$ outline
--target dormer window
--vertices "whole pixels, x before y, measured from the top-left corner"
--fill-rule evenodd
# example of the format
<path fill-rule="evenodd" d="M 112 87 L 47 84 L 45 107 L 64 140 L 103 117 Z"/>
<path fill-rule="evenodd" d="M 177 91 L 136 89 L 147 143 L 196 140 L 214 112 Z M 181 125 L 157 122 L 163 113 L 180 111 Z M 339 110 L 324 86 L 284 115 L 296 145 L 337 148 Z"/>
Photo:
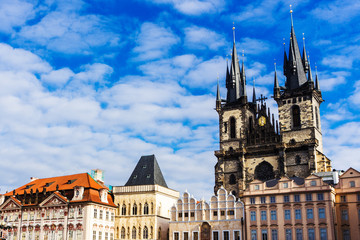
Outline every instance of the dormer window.
<path fill-rule="evenodd" d="M 83 199 L 84 187 L 80 186 L 75 186 L 74 189 L 74 196 L 72 200 L 81 200 Z"/>
<path fill-rule="evenodd" d="M 108 203 L 107 196 L 108 198 L 108 193 L 107 189 L 101 189 L 99 195 L 100 193 L 100 200 L 103 202 Z"/>
<path fill-rule="evenodd" d="M 283 184 L 283 188 L 288 188 L 288 183 L 286 182 L 284 183 Z"/>
<path fill-rule="evenodd" d="M 151 176 L 151 174 L 147 174 L 147 178 L 150 178 Z"/>

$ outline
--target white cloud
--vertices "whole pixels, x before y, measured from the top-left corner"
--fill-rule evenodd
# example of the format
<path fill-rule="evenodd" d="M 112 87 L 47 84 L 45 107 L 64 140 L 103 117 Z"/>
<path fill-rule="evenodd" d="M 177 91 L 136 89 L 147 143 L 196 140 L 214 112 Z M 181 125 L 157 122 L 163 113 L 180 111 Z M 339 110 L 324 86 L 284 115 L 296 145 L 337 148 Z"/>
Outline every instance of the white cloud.
<path fill-rule="evenodd" d="M 346 82 L 346 77 L 350 76 L 349 72 L 341 71 L 339 71 L 337 72 L 328 73 L 324 72 L 320 72 L 319 71 L 318 76 L 320 87 L 320 89 L 323 91 L 329 91 L 334 90 L 334 88 L 342 84 L 345 84 Z"/>
<path fill-rule="evenodd" d="M 266 52 L 270 50 L 270 43 L 267 42 L 267 41 L 256 39 L 245 37 L 246 38 L 242 38 L 238 44 L 241 47 L 238 49 L 243 49 L 245 53 L 246 54 L 255 55 L 262 54 L 266 54 Z"/>
<path fill-rule="evenodd" d="M 48 49 L 62 53 L 73 54 L 88 54 L 92 52 L 92 48 L 106 46 L 118 46 L 120 43 L 120 38 L 118 34 L 110 31 L 109 25 L 113 24 L 111 20 L 97 15 L 86 15 L 82 16 L 73 11 L 69 12 L 65 11 L 54 11 L 49 13 L 41 19 L 41 21 L 33 25 L 24 26 L 18 34 L 21 39 L 44 46 Z M 16 41 L 24 41 L 19 39 Z"/>
<path fill-rule="evenodd" d="M 29 1 L 13 0 L 3 0 L 1 1 L 0 2 L 0 31 L 2 32 L 9 33 L 13 32 L 13 28 L 23 26 L 26 22 L 28 20 L 35 16 L 35 12 L 33 6 Z"/>
<path fill-rule="evenodd" d="M 219 34 L 209 29 L 196 26 L 191 26 L 193 27 L 188 27 L 184 29 L 185 35 L 185 45 L 189 47 L 189 48 L 200 49 L 204 49 L 217 50 L 220 48 L 225 46 L 226 44 L 225 38 Z"/>
<path fill-rule="evenodd" d="M 343 24 L 344 22 L 348 22 L 354 19 L 356 18 L 354 17 L 359 17 L 360 5 L 359 1 L 345 0 L 335 0 L 337 1 L 323 3 L 313 10 L 311 12 L 314 17 L 331 22 L 333 24 Z"/>
<path fill-rule="evenodd" d="M 351 69 L 353 64 L 353 58 L 348 57 L 350 56 L 338 55 L 330 55 L 332 56 L 327 56 L 322 60 L 322 64 L 334 68 L 340 68 Z"/>
<path fill-rule="evenodd" d="M 61 69 L 52 71 L 48 73 L 41 76 L 41 80 L 45 82 L 50 85 L 55 86 L 62 86 L 67 83 L 70 79 L 72 77 L 75 75 L 73 71 L 68 68 L 63 68 Z"/>
<path fill-rule="evenodd" d="M 153 1 L 147 0 L 148 1 L 152 3 L 163 4 L 169 4 L 173 6 L 176 10 L 184 14 L 191 15 L 200 15 L 202 14 L 219 12 L 225 7 L 225 1 L 217 0 L 151 0 Z"/>
<path fill-rule="evenodd" d="M 142 24 L 140 32 L 137 37 L 136 41 L 137 45 L 132 51 L 137 55 L 135 58 L 136 61 L 143 61 L 157 59 L 167 56 L 168 53 L 172 46 L 173 46 L 179 42 L 179 38 L 169 29 L 155 24 L 153 23 L 147 22 Z"/>

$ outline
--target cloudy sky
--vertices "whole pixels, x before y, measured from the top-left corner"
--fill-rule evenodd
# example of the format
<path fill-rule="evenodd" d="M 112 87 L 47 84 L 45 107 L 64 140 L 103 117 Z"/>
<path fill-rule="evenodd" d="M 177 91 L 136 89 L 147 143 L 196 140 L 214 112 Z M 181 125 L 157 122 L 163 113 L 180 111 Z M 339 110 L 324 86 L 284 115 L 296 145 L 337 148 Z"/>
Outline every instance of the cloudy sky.
<path fill-rule="evenodd" d="M 155 154 L 169 186 L 181 192 L 187 190 L 198 198 L 208 198 L 213 192 L 215 159 L 213 152 L 218 149 L 218 116 L 214 109 L 217 78 L 219 73 L 222 97 L 226 95 L 224 77 L 227 57 L 231 52 L 233 35 L 232 27 L 235 22 L 238 53 L 244 50 L 249 94 L 254 79 L 258 93 L 271 97 L 275 62 L 281 74 L 284 37 L 288 47 L 290 28 L 289 0 L 226 1 L 222 0 L 57 0 L 1 0 L 0 8 L 0 194 L 29 182 L 30 177 L 49 177 L 84 172 L 97 168 L 104 169 L 106 184 L 124 185 L 141 155 Z M 303 32 L 314 73 L 317 65 L 324 102 L 321 107 L 324 150 L 336 169 L 360 168 L 360 70 L 360 1 L 332 0 L 314 1 L 293 1 L 295 31 L 301 47 Z M 274 102 L 270 99 L 268 103 L 276 110 Z M 285 78 L 279 73 L 281 86 Z"/>

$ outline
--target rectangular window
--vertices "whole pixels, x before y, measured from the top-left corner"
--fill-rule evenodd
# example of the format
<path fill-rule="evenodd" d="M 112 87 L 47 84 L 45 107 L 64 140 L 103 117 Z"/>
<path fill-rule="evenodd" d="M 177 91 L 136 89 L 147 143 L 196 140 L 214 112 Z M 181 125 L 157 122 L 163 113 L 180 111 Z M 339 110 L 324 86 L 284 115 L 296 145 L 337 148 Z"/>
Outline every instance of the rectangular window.
<path fill-rule="evenodd" d="M 108 240 L 109 238 L 108 232 L 105 232 L 105 240 Z"/>
<path fill-rule="evenodd" d="M 308 231 L 308 240 L 315 240 L 315 230 L 313 228 L 309 228 Z"/>
<path fill-rule="evenodd" d="M 355 187 L 355 181 L 350 181 L 350 187 Z"/>
<path fill-rule="evenodd" d="M 306 194 L 306 201 L 312 201 L 312 195 L 313 194 L 310 193 Z"/>
<path fill-rule="evenodd" d="M 285 232 L 285 239 L 288 240 L 292 240 L 292 230 L 290 229 L 286 229 Z"/>
<path fill-rule="evenodd" d="M 257 231 L 255 230 L 251 230 L 251 240 L 257 240 Z"/>
<path fill-rule="evenodd" d="M 110 214 L 107 210 L 106 213 L 106 221 L 110 220 L 109 219 L 109 214 Z"/>
<path fill-rule="evenodd" d="M 318 201 L 320 201 L 324 200 L 324 196 L 323 193 L 318 193 L 317 196 Z"/>
<path fill-rule="evenodd" d="M 255 185 L 254 188 L 255 190 L 259 190 L 259 185 Z"/>
<path fill-rule="evenodd" d="M 220 211 L 221 215 L 221 216 L 225 216 L 225 211 Z"/>
<path fill-rule="evenodd" d="M 194 211 L 193 213 L 192 211 L 190 214 L 190 217 L 194 217 L 195 215 Z"/>
<path fill-rule="evenodd" d="M 240 240 L 240 231 L 234 231 L 234 240 Z"/>
<path fill-rule="evenodd" d="M 229 236 L 229 231 L 223 231 L 223 240 L 229 240 L 230 239 Z"/>
<path fill-rule="evenodd" d="M 301 209 L 295 209 L 295 219 L 300 220 L 301 218 Z"/>
<path fill-rule="evenodd" d="M 307 219 L 313 219 L 313 209 L 307 209 Z"/>
<path fill-rule="evenodd" d="M 294 194 L 294 202 L 300 202 L 300 195 L 296 194 L 295 196 Z"/>
<path fill-rule="evenodd" d="M 93 231 L 93 240 L 96 240 L 96 235 L 97 237 L 96 232 L 96 231 Z"/>
<path fill-rule="evenodd" d="M 179 240 L 179 232 L 174 232 L 174 240 Z"/>
<path fill-rule="evenodd" d="M 318 211 L 319 217 L 320 219 L 324 219 L 325 217 L 325 208 L 319 208 Z"/>
<path fill-rule="evenodd" d="M 342 202 L 346 202 L 346 196 L 340 196 L 341 203 Z"/>
<path fill-rule="evenodd" d="M 251 199 L 250 197 L 250 202 L 251 204 L 255 204 L 255 198 L 253 196 Z"/>
<path fill-rule="evenodd" d="M 302 229 L 296 229 L 296 240 L 303 240 L 303 234 Z"/>
<path fill-rule="evenodd" d="M 182 213 L 178 213 L 178 217 L 181 218 L 182 218 Z"/>
<path fill-rule="evenodd" d="M 218 231 L 213 231 L 213 240 L 219 240 L 219 235 Z"/>
<path fill-rule="evenodd" d="M 234 210 L 228 210 L 228 215 L 234 215 Z"/>
<path fill-rule="evenodd" d="M 312 186 L 316 186 L 316 181 L 314 180 L 310 182 L 311 187 Z"/>
<path fill-rule="evenodd" d="M 284 210 L 284 214 L 285 220 L 290 220 L 291 218 L 290 210 Z"/>
<path fill-rule="evenodd" d="M 272 203 L 276 203 L 276 199 L 275 196 L 271 196 L 270 199 L 271 204 Z"/>
<path fill-rule="evenodd" d="M 261 219 L 262 221 L 266 221 L 267 220 L 267 216 L 266 211 L 261 211 Z"/>
<path fill-rule="evenodd" d="M 288 183 L 286 182 L 287 183 L 283 183 L 283 188 L 288 188 Z"/>
<path fill-rule="evenodd" d="M 284 202 L 289 202 L 289 195 L 285 195 L 284 198 Z"/>
<path fill-rule="evenodd" d="M 218 214 L 217 213 L 219 212 L 215 211 L 213 212 L 213 216 L 217 216 Z"/>
<path fill-rule="evenodd" d="M 351 239 L 350 236 L 350 231 L 348 230 L 343 230 L 343 240 L 350 240 Z"/>
<path fill-rule="evenodd" d="M 113 213 L 111 213 L 111 221 L 114 221 L 115 214 Z"/>
<path fill-rule="evenodd" d="M 199 240 L 199 233 L 197 232 L 193 232 L 193 240 Z"/>
<path fill-rule="evenodd" d="M 103 210 L 100 210 L 99 219 L 103 219 Z"/>
<path fill-rule="evenodd" d="M 271 210 L 270 214 L 271 212 L 271 220 L 277 220 L 277 214 L 276 210 Z"/>
<path fill-rule="evenodd" d="M 110 233 L 110 240 L 114 240 L 114 234 L 112 233 Z"/>
<path fill-rule="evenodd" d="M 268 240 L 268 233 L 266 229 L 263 229 L 261 232 L 262 236 L 262 240 Z"/>
<path fill-rule="evenodd" d="M 188 212 L 185 212 L 184 215 L 184 217 L 188 217 Z"/>
<path fill-rule="evenodd" d="M 266 197 L 261 197 L 261 203 L 266 203 Z"/>
<path fill-rule="evenodd" d="M 189 240 L 189 233 L 188 232 L 184 232 L 183 235 L 183 240 Z"/>
<path fill-rule="evenodd" d="M 98 236 L 99 240 L 102 240 L 102 232 L 100 230 Z"/>
<path fill-rule="evenodd" d="M 272 236 L 272 240 L 278 240 L 278 233 L 277 229 L 272 229 L 271 232 Z"/>
<path fill-rule="evenodd" d="M 327 229 L 325 228 L 320 228 L 320 240 L 327 240 Z"/>
<path fill-rule="evenodd" d="M 94 209 L 94 217 L 96 220 L 97 216 L 97 209 Z"/>
<path fill-rule="evenodd" d="M 251 219 L 249 220 L 253 221 L 256 221 L 256 212 L 255 211 L 251 211 L 250 214 Z"/>
<path fill-rule="evenodd" d="M 342 220 L 348 220 L 348 211 L 346 210 L 342 210 L 341 212 Z"/>

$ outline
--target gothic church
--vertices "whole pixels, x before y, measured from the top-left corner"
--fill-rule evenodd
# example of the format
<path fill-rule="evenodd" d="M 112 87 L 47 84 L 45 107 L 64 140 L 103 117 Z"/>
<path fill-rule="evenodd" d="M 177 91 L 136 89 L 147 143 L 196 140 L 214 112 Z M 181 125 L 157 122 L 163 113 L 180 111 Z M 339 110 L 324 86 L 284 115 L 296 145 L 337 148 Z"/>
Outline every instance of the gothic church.
<path fill-rule="evenodd" d="M 284 49 L 283 73 L 286 79 L 285 86 L 279 86 L 276 70 L 275 69 L 273 97 L 278 106 L 278 122 L 267 106 L 263 95 L 257 100 L 254 87 L 251 102 L 248 98 L 246 88 L 246 80 L 244 62 L 240 66 L 234 38 L 231 63 L 226 70 L 226 81 L 227 95 L 226 99 L 221 99 L 218 84 L 216 103 L 216 110 L 219 116 L 220 150 L 214 152 L 218 160 L 215 166 L 215 194 L 221 186 L 237 197 L 241 197 L 249 182 L 255 179 L 265 181 L 283 176 L 304 178 L 315 172 L 331 171 L 331 162 L 323 153 L 319 106 L 323 101 L 317 74 L 314 82 L 304 44 L 302 56 L 295 35 L 292 18 L 289 50 L 287 54 Z"/>

